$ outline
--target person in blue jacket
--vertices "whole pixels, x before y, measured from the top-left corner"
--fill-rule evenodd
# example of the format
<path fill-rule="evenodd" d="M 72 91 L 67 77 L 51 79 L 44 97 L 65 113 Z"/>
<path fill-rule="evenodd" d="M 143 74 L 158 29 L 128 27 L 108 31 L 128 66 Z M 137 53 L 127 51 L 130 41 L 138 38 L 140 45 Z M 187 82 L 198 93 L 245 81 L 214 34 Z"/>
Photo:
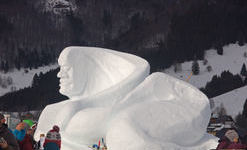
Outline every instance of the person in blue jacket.
<path fill-rule="evenodd" d="M 20 122 L 16 127 L 16 128 L 13 132 L 14 135 L 18 142 L 19 140 L 19 142 L 22 141 L 24 139 L 26 132 L 25 128 L 26 128 L 27 125 L 23 122 Z"/>

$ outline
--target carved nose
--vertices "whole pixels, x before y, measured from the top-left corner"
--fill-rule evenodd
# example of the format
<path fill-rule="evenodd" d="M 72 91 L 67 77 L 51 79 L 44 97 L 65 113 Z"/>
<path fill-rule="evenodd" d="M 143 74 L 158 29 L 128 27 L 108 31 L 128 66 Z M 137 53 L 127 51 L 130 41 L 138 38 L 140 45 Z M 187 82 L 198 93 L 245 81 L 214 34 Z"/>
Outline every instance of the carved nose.
<path fill-rule="evenodd" d="M 57 75 L 58 78 L 63 78 L 68 77 L 68 75 L 65 71 L 61 70 L 60 70 Z"/>

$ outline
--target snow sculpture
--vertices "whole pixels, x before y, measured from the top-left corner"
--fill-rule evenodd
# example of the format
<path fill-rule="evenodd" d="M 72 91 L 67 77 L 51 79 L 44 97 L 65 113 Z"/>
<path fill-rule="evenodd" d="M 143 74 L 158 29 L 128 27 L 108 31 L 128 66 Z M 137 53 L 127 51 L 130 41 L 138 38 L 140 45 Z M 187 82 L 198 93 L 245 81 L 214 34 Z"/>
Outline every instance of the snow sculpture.
<path fill-rule="evenodd" d="M 60 126 L 62 139 L 62 150 L 89 150 L 88 146 L 93 144 L 103 137 L 105 138 L 109 150 L 136 150 L 153 149 L 151 150 L 174 149 L 203 149 L 207 150 L 216 147 L 217 143 L 214 138 L 206 134 L 206 129 L 211 113 L 207 97 L 191 85 L 162 73 L 154 73 L 149 76 L 149 64 L 143 59 L 134 55 L 101 48 L 83 47 L 69 47 L 64 49 L 60 55 L 58 62 L 61 68 L 57 76 L 60 78 L 60 93 L 69 97 L 69 100 L 54 104 L 48 105 L 41 114 L 35 135 L 37 139 L 40 133 L 45 133 L 55 124 Z"/>

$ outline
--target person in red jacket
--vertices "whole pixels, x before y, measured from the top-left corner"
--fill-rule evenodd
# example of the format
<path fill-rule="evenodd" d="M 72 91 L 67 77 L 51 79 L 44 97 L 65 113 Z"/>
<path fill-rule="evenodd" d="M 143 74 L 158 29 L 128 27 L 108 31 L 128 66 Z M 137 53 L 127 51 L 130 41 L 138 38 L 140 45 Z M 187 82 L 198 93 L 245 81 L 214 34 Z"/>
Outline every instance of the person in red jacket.
<path fill-rule="evenodd" d="M 27 129 L 27 131 L 25 135 L 23 140 L 18 142 L 20 143 L 19 144 L 20 150 L 34 150 L 33 145 L 34 147 L 34 140 L 32 135 L 33 133 L 32 134 L 32 129 Z"/>
<path fill-rule="evenodd" d="M 56 125 L 54 125 L 52 129 L 52 130 L 49 131 L 46 136 L 44 144 L 44 149 L 51 150 L 61 149 L 61 139 L 60 132 L 59 134 L 60 128 Z M 54 148 L 51 148 L 52 147 Z M 55 148 L 56 147 L 58 148 Z"/>
<path fill-rule="evenodd" d="M 245 144 L 243 144 L 239 141 L 239 137 L 238 133 L 234 130 L 228 130 L 225 134 L 225 136 L 220 140 L 218 145 L 216 149 L 216 150 L 231 149 L 243 149 L 247 148 Z"/>

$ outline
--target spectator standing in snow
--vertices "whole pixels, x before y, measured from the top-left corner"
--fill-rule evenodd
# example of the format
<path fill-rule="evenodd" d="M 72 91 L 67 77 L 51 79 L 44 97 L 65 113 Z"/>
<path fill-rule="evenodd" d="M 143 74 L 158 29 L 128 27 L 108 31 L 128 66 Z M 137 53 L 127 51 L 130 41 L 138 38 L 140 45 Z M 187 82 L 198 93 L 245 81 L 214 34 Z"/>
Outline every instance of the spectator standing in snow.
<path fill-rule="evenodd" d="M 234 130 L 228 130 L 225 134 L 223 138 L 219 140 L 219 145 L 217 146 L 217 150 L 228 149 L 243 149 L 247 148 L 246 145 L 245 145 L 240 142 L 238 133 Z"/>
<path fill-rule="evenodd" d="M 25 136 L 26 132 L 26 130 L 25 129 L 27 125 L 23 122 L 20 122 L 16 127 L 16 128 L 13 132 L 13 133 L 17 140 L 19 142 L 23 140 Z"/>
<path fill-rule="evenodd" d="M 40 150 L 44 150 L 44 147 L 43 147 L 45 140 L 45 135 L 44 134 L 40 134 L 40 140 L 38 142 L 38 149 Z"/>
<path fill-rule="evenodd" d="M 12 134 L 12 130 L 8 128 L 8 125 L 6 124 L 6 120 L 4 116 L 4 115 L 1 114 L 1 115 L 0 119 L 1 117 L 0 122 L 3 126 L 6 126 L 6 129 L 7 127 Z"/>
<path fill-rule="evenodd" d="M 0 114 L 0 122 L 1 124 L 5 124 L 6 120 L 3 114 Z"/>
<path fill-rule="evenodd" d="M 2 114 L 0 114 L 0 137 L 2 137 L 0 144 L 0 150 L 19 150 L 19 147 L 17 142 L 14 136 L 9 130 L 6 125 L 4 125 L 5 123 L 4 122 L 6 121 L 2 122 L 3 118 L 4 120 L 4 115 Z"/>
<path fill-rule="evenodd" d="M 25 135 L 23 140 L 21 141 L 19 141 L 20 150 L 34 150 L 33 147 L 34 146 L 33 133 L 32 129 L 27 129 L 27 131 Z"/>
<path fill-rule="evenodd" d="M 60 132 L 59 134 L 60 128 L 56 125 L 54 125 L 52 129 L 52 130 L 49 131 L 46 136 L 44 144 L 44 150 L 60 150 L 61 146 L 61 139 Z"/>

